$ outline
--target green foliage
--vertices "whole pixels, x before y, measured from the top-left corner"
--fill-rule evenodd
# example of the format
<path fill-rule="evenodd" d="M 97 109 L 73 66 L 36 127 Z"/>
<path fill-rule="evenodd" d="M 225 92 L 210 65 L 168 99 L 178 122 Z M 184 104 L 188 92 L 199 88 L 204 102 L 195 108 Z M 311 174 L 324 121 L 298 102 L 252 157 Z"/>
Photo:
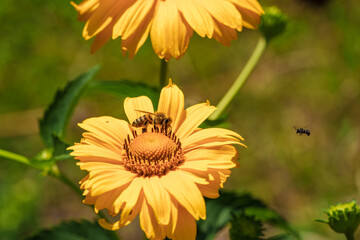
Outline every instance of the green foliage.
<path fill-rule="evenodd" d="M 61 138 L 63 137 L 66 125 L 82 93 L 86 87 L 89 82 L 99 70 L 99 66 L 96 66 L 87 72 L 81 75 L 74 80 L 69 82 L 63 90 L 58 90 L 51 104 L 47 109 L 43 117 L 39 122 L 40 126 L 40 133 L 43 141 L 46 147 L 54 147 L 54 140 L 53 136 Z"/>
<path fill-rule="evenodd" d="M 158 102 L 159 96 L 157 89 L 147 84 L 139 82 L 135 82 L 128 80 L 123 80 L 119 81 L 101 81 L 91 82 L 89 88 L 95 90 L 106 92 L 107 92 L 117 97 L 123 98 L 130 97 L 147 96 L 152 100 L 154 104 Z"/>
<path fill-rule="evenodd" d="M 198 231 L 197 240 L 208 240 L 213 239 L 217 232 L 226 226 L 231 220 L 233 215 L 244 213 L 248 216 L 253 217 L 257 220 L 271 224 L 283 230 L 294 238 L 296 239 L 300 239 L 298 234 L 290 225 L 287 221 L 276 212 L 270 209 L 260 200 L 253 197 L 249 193 L 239 194 L 232 192 L 222 192 L 220 197 L 216 199 L 206 199 L 207 219 L 204 221 L 198 221 Z"/>
<path fill-rule="evenodd" d="M 115 240 L 117 239 L 113 232 L 108 231 L 102 228 L 96 223 L 92 223 L 86 220 L 82 220 L 81 222 L 72 221 L 64 222 L 59 225 L 52 228 L 53 229 L 42 230 L 36 234 L 26 239 L 29 240 L 46 240 L 50 239 L 55 240 L 110 240 Z"/>
<path fill-rule="evenodd" d="M 259 240 L 263 239 L 262 236 L 264 236 L 263 231 L 263 225 L 261 221 L 257 220 L 256 220 L 254 216 L 249 216 L 243 213 L 244 212 L 240 212 L 236 214 L 233 214 L 231 221 L 230 220 L 231 226 L 229 233 L 230 231 L 230 236 L 231 240 Z"/>

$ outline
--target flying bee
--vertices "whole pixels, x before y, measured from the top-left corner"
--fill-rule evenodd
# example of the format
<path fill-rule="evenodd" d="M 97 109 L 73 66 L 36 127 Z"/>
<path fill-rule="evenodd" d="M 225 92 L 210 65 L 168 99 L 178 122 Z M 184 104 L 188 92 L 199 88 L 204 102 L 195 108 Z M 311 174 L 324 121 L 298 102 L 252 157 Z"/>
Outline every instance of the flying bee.
<path fill-rule="evenodd" d="M 158 112 L 153 113 L 145 111 L 139 110 L 134 110 L 142 113 L 146 113 L 144 115 L 134 120 L 132 124 L 133 127 L 142 127 L 144 133 L 146 130 L 148 125 L 151 124 L 156 125 L 160 125 L 161 127 L 161 129 L 165 129 L 167 132 L 167 129 L 171 129 L 170 123 L 171 124 L 172 123 L 172 119 L 171 118 L 166 116 L 164 113 Z"/>
<path fill-rule="evenodd" d="M 303 128 L 299 128 L 294 126 L 294 128 L 296 131 L 296 133 L 300 135 L 305 134 L 308 136 L 310 136 L 310 131 L 307 129 Z"/>

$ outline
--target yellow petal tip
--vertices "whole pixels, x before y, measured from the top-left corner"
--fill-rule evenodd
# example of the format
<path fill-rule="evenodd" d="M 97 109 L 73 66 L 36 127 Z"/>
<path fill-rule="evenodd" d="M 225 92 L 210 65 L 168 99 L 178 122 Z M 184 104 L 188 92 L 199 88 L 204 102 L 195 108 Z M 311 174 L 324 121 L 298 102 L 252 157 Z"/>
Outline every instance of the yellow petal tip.
<path fill-rule="evenodd" d="M 168 83 L 167 87 L 173 87 L 174 85 L 174 84 L 171 78 L 169 78 L 169 85 Z"/>

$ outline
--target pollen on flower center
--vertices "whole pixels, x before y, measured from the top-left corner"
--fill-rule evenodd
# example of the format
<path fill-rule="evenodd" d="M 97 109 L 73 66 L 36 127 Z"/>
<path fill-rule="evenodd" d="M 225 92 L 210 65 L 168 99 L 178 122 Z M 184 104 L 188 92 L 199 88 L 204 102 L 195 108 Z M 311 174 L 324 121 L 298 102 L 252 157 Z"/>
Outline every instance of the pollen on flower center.
<path fill-rule="evenodd" d="M 151 176 L 156 175 L 160 176 L 166 174 L 168 171 L 173 170 L 178 166 L 184 162 L 184 156 L 179 139 L 170 131 L 164 130 L 160 130 L 157 128 L 152 128 L 152 132 L 145 132 L 139 135 L 137 135 L 135 131 L 131 140 L 129 135 L 125 140 L 124 147 L 126 153 L 123 164 L 128 170 L 136 173 L 140 176 Z"/>

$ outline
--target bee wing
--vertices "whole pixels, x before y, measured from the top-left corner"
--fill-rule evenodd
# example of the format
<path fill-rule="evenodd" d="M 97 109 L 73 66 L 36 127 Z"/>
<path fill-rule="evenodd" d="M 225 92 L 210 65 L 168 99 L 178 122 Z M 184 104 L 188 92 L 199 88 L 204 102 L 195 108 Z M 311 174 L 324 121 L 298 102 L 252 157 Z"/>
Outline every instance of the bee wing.
<path fill-rule="evenodd" d="M 147 111 L 139 110 L 135 110 L 135 111 L 147 114 L 155 115 L 155 113 L 152 113 Z"/>

